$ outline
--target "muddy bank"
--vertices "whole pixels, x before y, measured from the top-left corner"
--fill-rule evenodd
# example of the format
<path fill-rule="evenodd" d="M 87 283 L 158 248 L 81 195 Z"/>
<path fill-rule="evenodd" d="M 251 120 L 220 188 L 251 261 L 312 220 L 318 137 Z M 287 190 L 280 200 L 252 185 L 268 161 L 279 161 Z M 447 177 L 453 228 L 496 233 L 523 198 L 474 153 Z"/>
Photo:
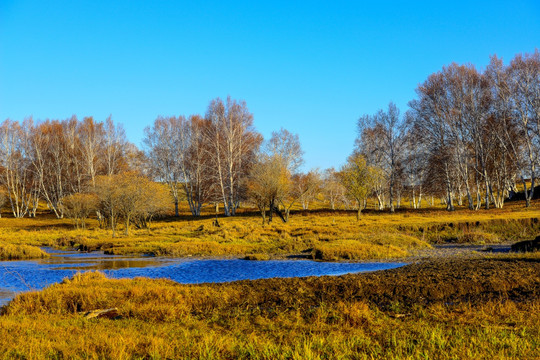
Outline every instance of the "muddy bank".
<path fill-rule="evenodd" d="M 267 306 L 272 303 L 277 305 L 294 307 L 298 301 L 315 306 L 321 303 L 330 303 L 353 300 L 364 300 L 385 310 L 396 304 L 406 307 L 436 303 L 452 304 L 465 301 L 475 303 L 506 299 L 521 302 L 540 298 L 540 260 L 503 258 L 495 259 L 461 259 L 445 260 L 441 259 L 416 263 L 397 269 L 381 271 L 367 274 L 346 275 L 335 278 L 328 277 L 300 279 L 274 279 L 250 282 L 243 282 L 232 285 L 243 288 L 244 297 L 248 302 L 251 294 L 258 294 L 256 298 L 251 298 L 253 304 Z M 295 290 L 302 294 L 302 300 L 297 300 L 293 297 L 287 300 L 286 292 Z"/>
<path fill-rule="evenodd" d="M 412 252 L 410 257 L 406 258 L 409 263 L 412 263 L 420 261 L 443 260 L 462 259 L 484 258 L 486 254 L 497 254 L 499 255 L 509 253 L 511 250 L 511 244 L 494 244 L 482 245 L 460 244 L 440 244 L 438 245 L 434 245 L 430 248 L 419 249 Z"/>

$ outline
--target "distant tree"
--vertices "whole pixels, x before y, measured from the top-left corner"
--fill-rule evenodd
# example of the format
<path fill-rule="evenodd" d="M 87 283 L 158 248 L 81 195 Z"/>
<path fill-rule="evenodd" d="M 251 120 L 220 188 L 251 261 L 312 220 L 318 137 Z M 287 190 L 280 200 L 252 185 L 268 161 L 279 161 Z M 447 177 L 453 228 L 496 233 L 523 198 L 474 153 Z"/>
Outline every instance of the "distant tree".
<path fill-rule="evenodd" d="M 120 213 L 120 209 L 122 201 L 122 183 L 118 181 L 119 180 L 119 175 L 103 175 L 96 177 L 95 182 L 96 182 L 95 189 L 99 202 L 99 212 L 100 214 L 110 227 L 112 231 L 112 237 L 116 237 L 116 227 Z"/>
<path fill-rule="evenodd" d="M 384 170 L 387 174 L 390 211 L 394 212 L 394 202 L 399 184 L 402 159 L 402 154 L 404 127 L 403 121 L 401 120 L 399 110 L 394 103 L 389 103 L 387 111 L 380 110 L 374 115 L 365 115 L 360 118 L 357 123 L 359 136 L 356 142 L 357 147 L 356 151 L 364 155 L 370 166 L 376 166 Z"/>
<path fill-rule="evenodd" d="M 186 184 L 188 179 L 186 158 L 190 144 L 191 138 L 190 128 L 185 118 L 182 116 L 178 117 L 159 117 L 155 120 L 152 128 L 148 127 L 144 130 L 146 135 L 144 142 L 147 148 L 147 156 L 150 162 L 151 172 L 157 180 L 163 181 L 168 185 L 174 201 L 175 209 L 175 215 L 179 217 L 179 206 L 182 184 Z"/>
<path fill-rule="evenodd" d="M 422 140 L 422 133 L 414 124 L 414 120 L 411 113 L 407 113 L 406 117 L 407 119 L 408 129 L 405 135 L 403 152 L 404 150 L 403 168 L 404 166 L 405 183 L 406 187 L 409 191 L 409 196 L 412 208 L 417 209 L 421 207 L 422 200 L 425 190 L 423 186 L 427 169 L 428 152 L 425 145 Z"/>
<path fill-rule="evenodd" d="M 104 174 L 110 176 L 119 173 L 119 172 L 128 170 L 125 154 L 126 146 L 128 142 L 126 138 L 125 131 L 121 124 L 115 124 L 109 115 L 105 122 L 104 128 L 105 132 L 104 136 L 105 136 L 103 145 L 104 147 L 102 156 L 104 157 Z"/>
<path fill-rule="evenodd" d="M 432 75 L 416 90 L 419 98 L 410 103 L 415 130 L 423 134 L 423 142 L 429 155 L 429 187 L 435 192 L 441 192 L 444 188 L 447 210 L 454 210 L 454 198 L 461 206 L 463 196 L 467 197 L 469 210 L 478 209 L 481 205 L 483 192 L 485 209 L 489 209 L 491 203 L 501 208 L 515 176 L 517 168 L 522 170 L 522 178 L 527 173 L 534 179 L 538 154 L 537 140 L 531 120 L 534 116 L 529 116 L 527 101 L 521 104 L 524 111 L 517 110 L 519 101 L 511 98 L 529 81 L 521 77 L 519 69 L 511 76 L 511 70 L 505 70 L 500 60 L 494 57 L 483 75 L 471 65 L 460 65 L 453 63 Z M 517 86 L 512 88 L 512 76 L 518 76 Z M 476 206 L 474 205 L 473 192 L 476 192 Z"/>
<path fill-rule="evenodd" d="M 295 178 L 295 182 L 294 184 L 299 195 L 299 199 L 301 203 L 304 210 L 308 210 L 310 202 L 317 198 L 318 195 L 322 188 L 322 180 L 321 175 L 317 169 L 313 169 L 306 174 L 299 173 Z"/>
<path fill-rule="evenodd" d="M 527 190 L 527 182 L 522 174 L 522 181 L 525 191 L 526 207 L 530 206 L 534 193 L 538 161 L 540 154 L 539 143 L 540 145 L 540 53 L 537 49 L 533 54 L 518 54 L 512 60 L 507 70 L 508 72 L 506 79 L 511 99 L 513 120 L 517 126 L 523 144 L 522 148 L 524 155 L 526 167 L 525 172 L 529 174 L 530 180 L 530 186 Z"/>
<path fill-rule="evenodd" d="M 304 162 L 303 157 L 304 152 L 302 150 L 298 134 L 293 134 L 282 127 L 278 132 L 272 132 L 271 138 L 267 142 L 265 148 L 267 154 L 274 156 L 278 155 L 280 156 L 288 171 L 292 174 L 297 173 Z"/>
<path fill-rule="evenodd" d="M 359 220 L 361 216 L 361 212 L 365 205 L 365 200 L 371 192 L 373 188 L 373 173 L 371 169 L 367 164 L 365 159 L 361 154 L 355 153 L 349 157 L 347 163 L 341 168 L 340 177 L 343 185 L 347 191 L 348 196 L 355 200 L 357 204 L 357 220 Z"/>
<path fill-rule="evenodd" d="M 336 209 L 338 203 L 343 201 L 346 191 L 341 182 L 338 174 L 334 168 L 329 168 L 324 171 L 322 178 L 322 192 L 325 198 L 329 203 L 332 210 Z"/>
<path fill-rule="evenodd" d="M 374 194 L 377 200 L 377 204 L 378 210 L 384 210 L 387 196 L 388 185 L 387 173 L 379 167 L 373 166 L 368 166 L 371 174 L 371 180 L 373 181 L 372 185 L 373 185 L 371 194 Z"/>
<path fill-rule="evenodd" d="M 95 186 L 95 179 L 103 165 L 102 151 L 104 147 L 105 137 L 105 133 L 103 123 L 97 122 L 91 117 L 85 117 L 79 127 L 79 135 L 84 170 L 90 180 L 91 186 Z"/>
<path fill-rule="evenodd" d="M 291 185 L 289 191 L 287 195 L 282 197 L 279 202 L 284 211 L 284 221 L 289 222 L 290 212 L 294 205 L 310 192 L 316 193 L 317 190 L 320 186 L 320 177 L 316 176 L 308 176 L 305 174 L 297 173 L 290 176 L 289 181 Z"/>
<path fill-rule="evenodd" d="M 61 219 L 64 215 L 61 199 L 71 194 L 83 191 L 84 182 L 82 168 L 82 160 L 81 147 L 76 131 L 77 119 L 73 117 L 66 120 L 47 120 L 32 128 L 31 143 L 31 155 L 34 171 L 37 177 L 41 195 L 55 215 Z"/>
<path fill-rule="evenodd" d="M 171 198 L 163 193 L 163 187 L 151 181 L 144 176 L 134 173 L 127 172 L 108 176 L 100 176 L 96 178 L 96 191 L 99 201 L 100 210 L 106 217 L 115 237 L 116 233 L 116 226 L 119 219 L 123 219 L 125 226 L 125 235 L 129 235 L 129 229 L 131 221 L 138 216 L 139 223 L 146 223 L 157 213 L 163 211 L 165 207 L 169 205 Z M 141 222 L 141 216 L 144 221 Z"/>
<path fill-rule="evenodd" d="M 423 134 L 423 140 L 427 147 L 429 152 L 429 176 L 426 177 L 432 182 L 429 187 L 434 192 L 444 191 L 447 210 L 452 211 L 455 209 L 454 204 L 454 199 L 456 191 L 456 175 L 457 171 L 454 156 L 451 130 L 448 125 L 449 122 L 448 117 L 451 113 L 448 109 L 447 90 L 445 82 L 445 75 L 440 71 L 429 76 L 426 81 L 419 86 L 416 91 L 419 98 L 409 103 L 415 121 L 415 125 Z"/>
<path fill-rule="evenodd" d="M 272 215 L 277 208 L 277 204 L 288 194 L 291 186 L 289 173 L 282 158 L 278 155 L 269 155 L 261 154 L 258 159 L 251 169 L 248 184 L 248 196 L 258 207 L 262 217 L 262 223 L 264 224 L 266 219 L 267 208 L 269 213 L 268 223 L 272 222 Z"/>
<path fill-rule="evenodd" d="M 189 122 L 191 137 L 191 141 L 187 156 L 187 172 L 189 175 L 189 180 L 185 183 L 187 187 L 185 191 L 186 195 L 191 211 L 194 216 L 200 216 L 202 205 L 207 202 L 216 200 L 215 193 L 216 185 L 212 180 L 214 171 L 209 153 L 210 145 L 206 140 L 204 136 L 211 124 L 205 119 L 198 115 L 193 115 L 189 117 Z"/>
<path fill-rule="evenodd" d="M 193 216 L 199 216 L 202 204 L 210 199 L 210 170 L 206 148 L 208 147 L 203 138 L 204 129 L 208 127 L 208 123 L 197 114 L 187 119 L 183 116 L 175 117 L 158 117 L 155 121 L 153 127 L 145 129 L 146 136 L 144 142 L 147 148 L 147 156 L 149 160 L 149 171 L 154 178 L 167 184 L 174 199 L 175 215 L 179 217 L 179 201 L 184 193 Z"/>
<path fill-rule="evenodd" d="M 0 169 L 0 182 L 6 190 L 14 217 L 19 218 L 23 217 L 27 214 L 32 203 L 34 193 L 33 190 L 35 186 L 35 178 L 31 163 L 28 154 L 30 150 L 29 141 L 29 134 L 32 124 L 31 118 L 21 124 L 7 119 L 0 126 Z"/>
<path fill-rule="evenodd" d="M 286 194 L 279 199 L 279 206 L 283 208 L 284 214 L 283 219 L 287 222 L 289 219 L 291 209 L 298 201 L 302 202 L 302 206 L 306 207 L 313 198 L 317 195 L 321 182 L 319 173 L 314 170 L 307 174 L 303 174 L 298 171 L 304 162 L 303 157 L 304 153 L 302 149 L 298 134 L 294 134 L 283 128 L 278 131 L 273 133 L 271 137 L 266 143 L 263 149 L 268 156 L 281 159 L 282 164 L 287 171 L 289 186 Z"/>
<path fill-rule="evenodd" d="M 145 228 L 149 229 L 152 221 L 156 216 L 159 216 L 165 213 L 171 204 L 171 196 L 166 184 L 162 184 L 150 181 L 146 182 L 143 182 L 143 186 L 138 189 L 139 195 L 141 198 L 146 200 L 143 206 L 139 207 L 132 217 L 132 221 L 137 228 Z"/>
<path fill-rule="evenodd" d="M 98 209 L 98 198 L 95 194 L 79 193 L 75 193 L 62 198 L 62 205 L 64 214 L 69 218 L 74 219 L 77 229 L 81 226 L 84 230 L 86 227 L 86 220 L 90 215 Z"/>
<path fill-rule="evenodd" d="M 493 157 L 504 157 L 504 154 L 494 154 L 494 143 L 495 137 L 491 136 L 492 129 L 489 128 L 491 96 L 487 79 L 471 65 L 460 65 L 453 64 L 443 69 L 447 85 L 447 98 L 451 102 L 448 110 L 451 114 L 447 118 L 452 140 L 458 180 L 457 184 L 458 190 L 464 186 L 469 209 L 474 210 L 471 182 L 474 178 L 479 199 L 481 183 L 483 181 L 485 192 L 485 208 L 489 208 L 492 183 L 491 173 L 488 165 Z M 475 172 L 472 175 L 470 169 Z"/>
<path fill-rule="evenodd" d="M 127 237 L 129 234 L 130 223 L 133 219 L 141 210 L 148 198 L 144 196 L 148 180 L 143 177 L 137 176 L 133 174 L 122 173 L 115 176 L 116 184 L 119 188 L 117 193 L 119 197 L 118 208 L 118 217 L 124 220 L 124 232 Z"/>
<path fill-rule="evenodd" d="M 120 188 L 118 193 L 120 197 L 118 212 L 120 218 L 123 218 L 125 225 L 125 236 L 129 235 L 130 222 L 137 216 L 141 216 L 145 219 L 148 215 L 152 215 L 157 211 L 159 211 L 163 205 L 164 198 L 160 195 L 160 189 L 152 182 L 145 177 L 130 173 L 123 173 L 116 176 L 117 180 L 117 184 Z"/>

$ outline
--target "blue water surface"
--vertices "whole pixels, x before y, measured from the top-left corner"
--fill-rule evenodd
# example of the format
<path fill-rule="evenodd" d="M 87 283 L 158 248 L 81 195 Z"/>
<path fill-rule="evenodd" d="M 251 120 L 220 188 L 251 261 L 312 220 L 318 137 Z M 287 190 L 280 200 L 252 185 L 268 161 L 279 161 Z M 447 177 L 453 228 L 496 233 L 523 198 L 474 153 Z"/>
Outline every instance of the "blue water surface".
<path fill-rule="evenodd" d="M 406 264 L 393 262 L 387 263 L 380 262 L 370 263 L 321 262 L 306 260 L 284 260 L 250 261 L 235 259 L 183 259 L 159 257 L 137 257 L 106 255 L 101 252 L 84 253 L 72 251 L 62 251 L 46 248 L 51 257 L 47 259 L 20 261 L 0 261 L 0 306 L 5 304 L 18 293 L 33 290 L 38 290 L 72 276 L 78 272 L 93 270 L 100 270 L 112 278 L 132 278 L 136 277 L 165 278 L 187 284 L 270 278 L 278 277 L 280 278 L 331 275 L 340 275 L 344 274 L 389 269 L 399 267 Z"/>

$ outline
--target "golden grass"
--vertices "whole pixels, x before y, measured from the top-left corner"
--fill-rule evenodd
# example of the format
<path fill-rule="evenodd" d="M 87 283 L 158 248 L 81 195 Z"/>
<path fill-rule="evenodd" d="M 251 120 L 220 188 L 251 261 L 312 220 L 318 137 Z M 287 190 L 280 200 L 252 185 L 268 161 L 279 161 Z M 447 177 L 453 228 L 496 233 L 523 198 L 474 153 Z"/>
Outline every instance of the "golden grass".
<path fill-rule="evenodd" d="M 86 273 L 38 292 L 19 295 L 5 310 L 0 319 L 0 358 L 44 358 L 129 359 L 133 358 L 272 359 L 323 359 L 334 358 L 431 359 L 496 358 L 533 359 L 538 357 L 540 333 L 540 262 L 503 257 L 498 259 L 417 264 L 389 271 L 334 277 L 245 281 L 225 284 L 182 285 L 166 280 L 112 280 L 99 273 Z M 77 312 L 117 306 L 122 319 L 118 320 L 98 319 L 87 321 Z"/>
<path fill-rule="evenodd" d="M 346 240 L 344 241 L 336 241 L 329 244 L 325 244 L 323 243 L 315 246 L 311 253 L 311 257 L 316 260 L 333 261 L 342 259 L 349 260 L 361 260 L 387 258 L 395 258 L 404 257 L 409 254 L 402 248 L 392 245 L 366 244 L 359 243 L 351 240 Z"/>
<path fill-rule="evenodd" d="M 265 261 L 270 260 L 270 256 L 267 254 L 249 254 L 251 255 L 247 255 L 242 259 L 246 260 L 261 261 Z"/>
<path fill-rule="evenodd" d="M 219 217 L 220 227 L 213 227 L 214 218 L 208 215 L 197 219 L 184 215 L 179 218 L 171 217 L 153 222 L 149 229 L 133 229 L 129 236 L 111 237 L 111 232 L 99 228 L 95 218 L 88 221 L 89 230 L 76 230 L 70 220 L 53 218 L 49 215 L 40 215 L 33 219 L 16 219 L 4 217 L 0 219 L 0 240 L 16 245 L 50 246 L 64 248 L 75 248 L 83 251 L 102 250 L 112 254 L 140 254 L 144 253 L 176 257 L 195 256 L 228 256 L 241 257 L 257 254 L 265 254 L 271 257 L 283 257 L 291 254 L 328 260 L 350 259 L 357 260 L 407 256 L 416 249 L 444 242 L 490 244 L 534 238 L 540 230 L 540 202 L 534 202 L 532 207 L 527 209 L 520 204 L 511 204 L 502 209 L 471 211 L 463 209 L 450 213 L 440 209 L 400 210 L 393 214 L 387 212 L 367 211 L 358 222 L 354 212 L 324 210 L 300 211 L 291 214 L 289 223 L 283 223 L 277 217 L 271 225 L 260 225 L 260 217 L 251 209 L 244 209 L 235 217 Z"/>
<path fill-rule="evenodd" d="M 2 242 L 0 242 L 0 260 L 13 260 L 32 259 L 45 258 L 49 256 L 49 255 L 37 247 L 29 245 L 19 245 L 5 244 Z"/>

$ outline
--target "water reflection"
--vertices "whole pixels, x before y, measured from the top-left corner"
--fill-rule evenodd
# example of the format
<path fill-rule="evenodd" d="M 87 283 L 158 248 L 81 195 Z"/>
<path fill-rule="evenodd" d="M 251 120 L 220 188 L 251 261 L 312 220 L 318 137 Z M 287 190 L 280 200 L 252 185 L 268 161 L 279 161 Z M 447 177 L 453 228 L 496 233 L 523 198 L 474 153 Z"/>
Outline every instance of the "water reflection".
<path fill-rule="evenodd" d="M 97 259 L 100 261 L 90 262 L 84 261 L 65 261 L 61 263 L 47 262 L 41 262 L 51 268 L 62 269 L 87 270 L 111 270 L 125 268 L 136 268 L 154 266 L 158 266 L 164 264 L 164 261 L 129 259 Z"/>
<path fill-rule="evenodd" d="M 348 273 L 380 270 L 398 267 L 404 263 L 329 263 L 304 260 L 286 260 L 250 261 L 231 259 L 209 260 L 179 259 L 156 257 L 141 257 L 106 255 L 100 252 L 86 253 L 70 251 L 61 251 L 48 248 L 43 249 L 51 254 L 51 258 L 28 261 L 8 261 L 0 262 L 0 306 L 6 303 L 18 292 L 41 289 L 49 285 L 70 277 L 78 272 L 90 270 L 99 270 L 104 272 L 111 278 L 131 278 L 141 276 L 153 278 L 167 278 L 182 283 L 224 282 L 239 280 L 280 277 L 294 277 L 332 275 L 340 275 Z"/>
<path fill-rule="evenodd" d="M 153 266 L 162 266 L 175 260 L 174 259 L 160 258 L 148 256 L 141 256 L 137 257 L 131 256 L 107 255 L 102 252 L 93 252 L 87 253 L 83 252 L 58 250 L 51 248 L 43 248 L 43 250 L 50 254 L 50 258 L 36 260 L 36 262 L 49 268 L 84 271 L 85 270 L 112 270 L 124 268 L 143 268 Z"/>

